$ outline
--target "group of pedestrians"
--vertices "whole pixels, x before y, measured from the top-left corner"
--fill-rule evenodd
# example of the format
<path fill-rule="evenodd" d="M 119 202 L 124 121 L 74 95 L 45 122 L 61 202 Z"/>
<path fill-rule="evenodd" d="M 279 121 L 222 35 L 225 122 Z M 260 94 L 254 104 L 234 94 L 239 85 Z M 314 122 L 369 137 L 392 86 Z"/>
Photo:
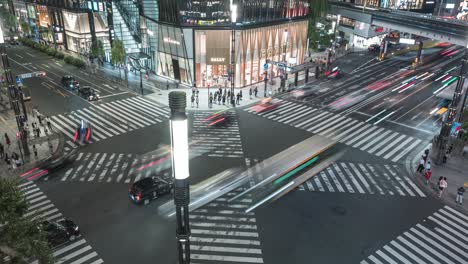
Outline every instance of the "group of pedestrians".
<path fill-rule="evenodd" d="M 6 151 L 10 149 L 11 141 L 7 133 L 3 134 L 3 138 L 2 142 L 5 142 L 7 150 L 5 147 L 0 141 L 0 157 L 7 165 L 12 167 L 13 171 L 21 166 L 21 161 L 18 154 L 16 152 L 12 152 L 10 156 Z"/>
<path fill-rule="evenodd" d="M 33 117 L 37 118 L 37 122 L 33 122 L 31 123 L 31 127 L 30 129 L 29 123 L 25 123 L 24 129 L 27 139 L 31 135 L 31 131 L 34 136 L 34 137 L 38 138 L 41 136 L 42 130 L 41 132 L 41 127 L 43 127 L 44 133 L 47 135 L 49 131 L 52 132 L 52 127 L 50 118 L 48 116 L 44 117 L 37 109 L 33 109 L 32 113 Z"/>
<path fill-rule="evenodd" d="M 424 175 L 425 179 L 425 183 L 428 184 L 432 175 L 431 164 L 432 163 L 428 160 L 429 158 L 429 149 L 426 149 L 419 162 L 419 164 L 417 168 L 417 173 L 421 174 L 419 175 Z M 447 177 L 441 176 L 440 176 L 437 182 L 438 192 L 438 197 L 441 198 L 445 189 L 448 187 Z M 465 192 L 464 186 L 460 186 L 457 191 L 456 202 L 457 203 L 461 205 L 463 202 L 463 196 Z"/>
<path fill-rule="evenodd" d="M 253 87 L 250 87 L 249 91 L 249 95 L 250 99 L 252 99 L 252 95 L 254 95 L 256 99 L 258 93 L 258 89 L 256 85 L 254 89 L 251 88 Z"/>
<path fill-rule="evenodd" d="M 191 103 L 191 107 L 194 107 L 194 103 L 196 103 L 196 107 L 199 108 L 199 91 L 196 87 L 192 88 Z"/>

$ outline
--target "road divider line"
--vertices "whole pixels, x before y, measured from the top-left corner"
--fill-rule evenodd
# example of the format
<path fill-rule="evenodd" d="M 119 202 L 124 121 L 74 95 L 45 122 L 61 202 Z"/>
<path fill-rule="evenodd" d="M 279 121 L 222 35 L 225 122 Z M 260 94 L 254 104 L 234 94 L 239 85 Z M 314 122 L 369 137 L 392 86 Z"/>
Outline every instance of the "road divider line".
<path fill-rule="evenodd" d="M 99 97 L 101 98 L 105 98 L 109 97 L 116 96 L 129 93 L 130 92 L 123 92 L 119 93 L 113 94 L 102 96 Z"/>
<path fill-rule="evenodd" d="M 384 109 L 384 110 L 378 113 L 365 121 L 368 122 L 372 120 L 378 116 L 388 110 L 386 109 Z"/>
<path fill-rule="evenodd" d="M 379 120 L 375 123 L 373 124 L 376 125 L 381 122 L 385 120 L 385 119 L 389 117 L 395 113 L 395 111 L 392 112 L 385 116 L 381 119 Z"/>

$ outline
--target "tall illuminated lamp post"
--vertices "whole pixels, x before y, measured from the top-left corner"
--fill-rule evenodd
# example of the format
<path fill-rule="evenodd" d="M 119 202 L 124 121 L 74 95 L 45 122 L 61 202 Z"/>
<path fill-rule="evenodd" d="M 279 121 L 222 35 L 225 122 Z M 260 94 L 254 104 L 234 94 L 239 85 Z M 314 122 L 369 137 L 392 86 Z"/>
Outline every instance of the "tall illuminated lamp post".
<path fill-rule="evenodd" d="M 176 208 L 176 234 L 178 253 L 178 264 L 186 264 L 190 263 L 190 239 L 189 212 L 188 208 L 189 202 L 189 184 L 188 180 L 189 174 L 188 130 L 186 111 L 186 93 L 181 91 L 169 92 L 169 104 L 171 112 L 170 123 L 171 144 L 172 166 L 172 172 L 174 179 L 174 201 Z"/>
<path fill-rule="evenodd" d="M 231 40 L 231 96 L 230 100 L 232 105 L 235 106 L 234 96 L 235 76 L 235 67 L 236 63 L 235 56 L 235 28 L 237 17 L 237 5 L 233 3 L 234 1 L 235 0 L 231 0 L 230 5 L 231 16 L 232 30 L 231 35 L 232 33 Z"/>

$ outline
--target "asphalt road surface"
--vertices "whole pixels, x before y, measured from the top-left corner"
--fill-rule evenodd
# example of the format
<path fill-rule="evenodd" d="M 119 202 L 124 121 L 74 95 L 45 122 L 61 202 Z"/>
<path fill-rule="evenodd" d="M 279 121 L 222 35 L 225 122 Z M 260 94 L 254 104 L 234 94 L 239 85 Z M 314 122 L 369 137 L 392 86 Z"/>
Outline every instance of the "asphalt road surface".
<path fill-rule="evenodd" d="M 193 186 L 231 168 L 246 170 L 297 143 L 314 135 L 320 135 L 337 141 L 336 148 L 345 152 L 341 158 L 277 201 L 267 203 L 250 212 L 245 211 L 253 202 L 249 195 L 230 203 L 229 199 L 251 186 L 247 184 L 218 197 L 190 214 L 192 263 L 468 263 L 466 232 L 468 217 L 430 197 L 414 183 L 414 175 L 408 171 L 408 162 L 424 149 L 440 125 L 440 117 L 435 117 L 430 113 L 442 100 L 433 94 L 456 70 L 460 58 L 456 52 L 449 56 L 456 48 L 444 46 L 427 50 L 422 65 L 415 69 L 410 68 L 412 54 L 407 54 L 380 62 L 374 61 L 361 68 L 355 67 L 336 80 L 322 80 L 306 86 L 312 92 L 304 96 L 291 93 L 279 97 L 277 107 L 267 112 L 259 113 L 249 106 L 229 112 L 235 118 L 227 126 L 208 127 L 202 121 L 211 111 L 189 111 L 189 129 L 191 145 L 190 181 Z M 45 70 L 47 76 L 23 81 L 32 92 L 30 107 L 37 107 L 43 114 L 51 117 L 55 131 L 66 136 L 65 152 L 78 147 L 80 152 L 76 160 L 65 168 L 38 181 L 25 183 L 24 188 L 32 214 L 55 220 L 65 217 L 72 218 L 81 228 L 83 236 L 55 250 L 55 255 L 65 263 L 176 263 L 175 222 L 158 213 L 158 207 L 172 199 L 171 195 L 161 197 L 144 206 L 133 205 L 128 196 L 129 186 L 137 180 L 155 175 L 170 177 L 169 156 L 169 112 L 167 107 L 135 94 L 102 78 L 74 68 L 28 48 L 20 46 L 9 50 L 14 74 Z M 98 90 L 103 99 L 96 102 L 89 102 L 60 86 L 60 78 L 68 74 L 75 76 L 81 84 Z M 85 147 L 73 142 L 74 130 L 81 120 L 90 121 L 94 131 L 91 143 Z"/>

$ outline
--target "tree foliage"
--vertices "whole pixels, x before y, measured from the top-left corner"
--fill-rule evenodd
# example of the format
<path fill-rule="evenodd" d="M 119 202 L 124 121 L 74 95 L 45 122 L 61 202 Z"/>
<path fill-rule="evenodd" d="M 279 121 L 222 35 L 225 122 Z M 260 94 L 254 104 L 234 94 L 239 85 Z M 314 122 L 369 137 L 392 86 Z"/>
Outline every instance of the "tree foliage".
<path fill-rule="evenodd" d="M 105 54 L 103 42 L 101 40 L 97 39 L 98 40 L 93 41 L 91 45 L 91 55 L 96 58 L 100 58 L 104 57 Z"/>
<path fill-rule="evenodd" d="M 30 27 L 29 23 L 22 21 L 21 23 L 20 21 L 20 26 L 23 32 L 28 35 L 31 34 L 31 25 Z"/>
<path fill-rule="evenodd" d="M 328 33 L 324 33 L 325 31 L 316 27 L 318 21 L 326 22 L 323 18 L 330 10 L 330 5 L 328 0 L 309 0 L 310 6 L 310 13 L 308 29 L 309 45 L 312 49 L 317 49 L 318 44 L 328 46 L 330 43 L 330 37 Z"/>
<path fill-rule="evenodd" d="M 119 65 L 123 64 L 125 56 L 125 52 L 123 42 L 120 40 L 115 40 L 114 39 L 113 44 L 111 51 L 111 60 L 114 65 Z"/>
<path fill-rule="evenodd" d="M 13 263 L 27 263 L 34 259 L 39 260 L 41 264 L 53 263 L 53 258 L 51 250 L 48 246 L 45 234 L 39 226 L 40 219 L 34 219 L 30 216 L 24 216 L 27 210 L 27 203 L 18 186 L 19 181 L 15 179 L 10 179 L 0 178 L 0 222 L 2 225 L 0 228 L 0 257 L 9 256 Z"/>
<path fill-rule="evenodd" d="M 2 20 L 2 21 L 6 27 L 11 29 L 16 27 L 18 20 L 15 16 L 8 11 L 8 9 L 1 9 L 0 12 L 0 17 Z"/>

